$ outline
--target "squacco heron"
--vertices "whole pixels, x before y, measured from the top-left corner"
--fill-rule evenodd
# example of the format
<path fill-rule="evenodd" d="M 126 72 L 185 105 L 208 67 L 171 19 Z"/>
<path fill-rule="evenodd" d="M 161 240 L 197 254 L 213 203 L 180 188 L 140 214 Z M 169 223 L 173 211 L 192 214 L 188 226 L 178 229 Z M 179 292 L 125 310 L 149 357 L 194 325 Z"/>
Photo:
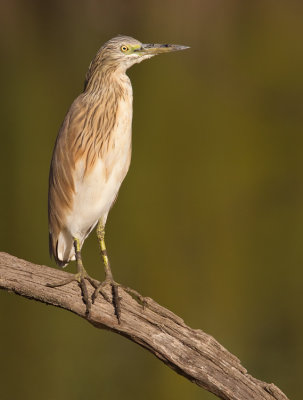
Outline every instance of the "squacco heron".
<path fill-rule="evenodd" d="M 99 292 L 109 301 L 111 301 L 102 289 L 109 283 L 112 288 L 113 302 L 118 320 L 120 323 L 120 302 L 118 294 L 118 284 L 114 281 L 105 245 L 105 226 L 108 214 L 117 196 L 120 186 L 128 171 L 131 158 L 131 149 L 132 101 L 133 97 L 131 83 L 125 71 L 133 65 L 158 54 L 186 49 L 186 46 L 166 44 L 144 44 L 133 38 L 125 36 L 118 36 L 105 43 L 100 49 L 91 63 L 87 72 L 83 92 L 75 99 L 66 115 L 58 134 L 54 149 L 50 168 L 48 206 L 50 254 L 59 266 L 65 266 L 70 260 L 76 260 L 78 273 L 64 281 L 47 285 L 51 287 L 61 286 L 76 280 L 80 286 L 87 313 L 91 311 L 91 306 Z M 82 263 L 81 250 L 84 241 L 97 224 L 97 236 L 105 268 L 105 280 L 100 284 L 89 276 Z M 86 280 L 90 282 L 95 290 L 91 300 L 88 295 Z"/>

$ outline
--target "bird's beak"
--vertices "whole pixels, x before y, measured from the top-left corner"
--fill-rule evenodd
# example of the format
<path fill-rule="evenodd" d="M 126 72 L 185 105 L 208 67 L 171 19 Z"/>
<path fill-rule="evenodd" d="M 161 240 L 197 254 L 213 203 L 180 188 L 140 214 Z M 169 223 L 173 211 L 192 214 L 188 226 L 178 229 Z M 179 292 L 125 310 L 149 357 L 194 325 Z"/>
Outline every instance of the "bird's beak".
<path fill-rule="evenodd" d="M 163 53 L 171 52 L 175 51 L 184 50 L 190 48 L 187 46 L 178 45 L 170 44 L 142 44 L 141 49 L 140 47 L 137 51 L 140 55 L 144 56 L 145 55 L 155 55 Z"/>

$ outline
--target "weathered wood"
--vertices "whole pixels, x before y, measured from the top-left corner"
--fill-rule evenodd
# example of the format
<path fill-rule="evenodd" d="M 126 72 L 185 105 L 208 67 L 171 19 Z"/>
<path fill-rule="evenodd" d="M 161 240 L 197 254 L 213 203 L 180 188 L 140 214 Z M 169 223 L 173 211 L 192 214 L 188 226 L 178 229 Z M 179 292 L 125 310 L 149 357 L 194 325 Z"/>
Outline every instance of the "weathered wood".
<path fill-rule="evenodd" d="M 85 315 L 86 308 L 83 303 L 80 289 L 75 281 L 63 287 L 51 288 L 47 287 L 45 283 L 51 283 L 67 278 L 70 274 L 61 270 L 34 264 L 5 253 L 0 253 L 0 288 L 13 292 L 22 296 L 66 309 L 80 316 L 98 328 L 105 328 L 124 336 L 147 349 L 171 368 L 191 381 L 211 392 L 222 399 L 235 400 L 287 400 L 286 396 L 273 384 L 268 384 L 252 377 L 241 364 L 239 360 L 222 346 L 211 336 L 200 330 L 195 330 L 187 326 L 182 319 L 149 298 L 146 299 L 148 304 L 145 309 L 124 290 L 118 289 L 121 297 L 121 324 L 119 325 L 112 305 L 99 296 L 94 304 L 89 319 Z M 92 295 L 93 289 L 91 287 L 88 295 Z M 110 295 L 110 287 L 107 294 Z"/>

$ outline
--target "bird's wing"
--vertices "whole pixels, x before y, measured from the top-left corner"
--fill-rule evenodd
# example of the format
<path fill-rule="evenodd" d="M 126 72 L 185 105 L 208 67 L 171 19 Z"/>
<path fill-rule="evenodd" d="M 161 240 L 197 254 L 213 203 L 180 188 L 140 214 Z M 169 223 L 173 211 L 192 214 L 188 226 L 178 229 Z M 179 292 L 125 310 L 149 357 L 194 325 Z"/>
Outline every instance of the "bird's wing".
<path fill-rule="evenodd" d="M 59 233 L 65 229 L 65 216 L 72 207 L 75 185 L 73 175 L 77 158 L 81 152 L 81 138 L 86 128 L 88 110 L 88 106 L 84 101 L 82 96 L 79 96 L 71 106 L 65 118 L 58 134 L 52 157 L 49 178 L 48 211 L 49 227 L 49 243 L 50 255 L 53 256 L 59 264 L 60 262 L 57 257 L 57 244 Z M 77 142 L 80 141 L 79 145 Z"/>
<path fill-rule="evenodd" d="M 106 96 L 102 96 L 98 99 L 88 97 L 83 93 L 72 104 L 64 120 L 58 135 L 55 146 L 52 159 L 49 178 L 49 203 L 48 208 L 50 240 L 50 254 L 54 256 L 57 262 L 61 263 L 57 258 L 57 244 L 59 233 L 65 229 L 65 217 L 72 208 L 75 189 L 74 174 L 77 161 L 81 159 L 85 167 L 83 172 L 83 176 L 89 173 L 93 168 L 98 158 L 102 158 L 108 148 L 110 141 L 110 136 L 115 124 L 118 110 L 118 100 L 122 94 L 116 93 L 115 89 L 119 90 L 113 86 L 111 90 L 106 92 Z"/>

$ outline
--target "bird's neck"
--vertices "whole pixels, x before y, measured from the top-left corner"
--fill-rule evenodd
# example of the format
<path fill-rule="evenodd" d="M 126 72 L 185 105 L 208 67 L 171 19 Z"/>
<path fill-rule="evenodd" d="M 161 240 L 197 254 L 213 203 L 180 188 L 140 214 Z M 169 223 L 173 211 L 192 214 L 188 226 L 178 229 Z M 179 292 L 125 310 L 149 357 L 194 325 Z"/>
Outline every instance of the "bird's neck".
<path fill-rule="evenodd" d="M 86 94 L 90 94 L 99 95 L 105 92 L 111 92 L 113 91 L 117 93 L 117 95 L 124 97 L 129 95 L 129 91 L 132 91 L 130 80 L 128 76 L 126 75 L 125 70 L 114 68 L 107 67 L 109 68 L 103 68 L 99 70 L 95 70 L 91 75 L 87 77 L 85 84 L 84 91 Z"/>

